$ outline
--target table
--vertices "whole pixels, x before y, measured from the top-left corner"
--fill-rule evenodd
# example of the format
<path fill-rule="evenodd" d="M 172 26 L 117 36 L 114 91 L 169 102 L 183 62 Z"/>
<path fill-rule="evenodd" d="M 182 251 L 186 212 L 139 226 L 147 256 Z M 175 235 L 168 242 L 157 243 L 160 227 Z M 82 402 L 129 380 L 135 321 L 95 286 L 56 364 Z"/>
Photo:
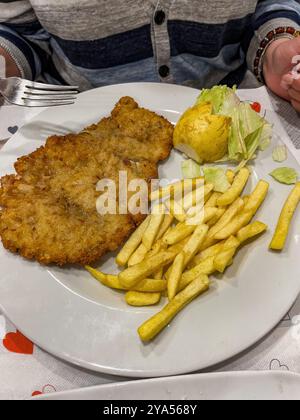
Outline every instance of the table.
<path fill-rule="evenodd" d="M 60 391 L 108 383 L 125 379 L 90 372 L 72 366 L 44 352 L 19 333 L 13 325 L 0 312 L 0 399 L 27 399 L 34 395 Z M 294 306 L 278 326 L 266 337 L 250 349 L 224 364 L 215 367 L 213 371 L 267 370 L 287 370 L 300 373 L 300 296 Z M 26 109 L 4 104 L 0 109 L 0 148 L 10 136 L 34 116 L 42 110 L 38 109 Z M 296 149 L 300 149 L 300 121 L 299 117 L 289 104 L 271 94 L 273 104 L 290 136 Z M 258 87 L 249 74 L 242 87 Z"/>

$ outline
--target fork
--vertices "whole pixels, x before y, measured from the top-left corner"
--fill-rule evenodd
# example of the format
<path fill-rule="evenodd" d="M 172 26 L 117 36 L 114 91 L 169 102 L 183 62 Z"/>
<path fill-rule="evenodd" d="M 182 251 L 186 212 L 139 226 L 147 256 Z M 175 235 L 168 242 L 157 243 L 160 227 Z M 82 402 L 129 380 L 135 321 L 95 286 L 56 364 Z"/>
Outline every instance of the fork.
<path fill-rule="evenodd" d="M 0 92 L 7 101 L 18 106 L 31 107 L 45 107 L 66 105 L 70 105 L 74 103 L 76 99 L 76 96 L 79 92 L 77 86 L 65 86 L 46 84 L 31 81 L 15 77 L 9 78 L 0 78 Z"/>

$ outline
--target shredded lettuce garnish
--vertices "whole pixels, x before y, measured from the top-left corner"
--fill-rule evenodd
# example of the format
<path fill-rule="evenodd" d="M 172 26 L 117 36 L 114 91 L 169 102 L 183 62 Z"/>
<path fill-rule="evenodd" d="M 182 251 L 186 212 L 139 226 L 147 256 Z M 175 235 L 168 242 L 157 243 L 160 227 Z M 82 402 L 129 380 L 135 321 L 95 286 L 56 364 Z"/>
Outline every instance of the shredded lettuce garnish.
<path fill-rule="evenodd" d="M 297 172 L 293 168 L 283 167 L 275 170 L 271 173 L 270 174 L 274 179 L 280 183 L 290 185 L 295 184 L 297 181 L 299 176 Z"/>
<path fill-rule="evenodd" d="M 240 100 L 236 94 L 237 89 L 235 85 L 232 89 L 224 85 L 222 86 L 215 86 L 210 89 L 203 89 L 198 99 L 196 105 L 201 104 L 205 102 L 210 102 L 213 106 L 213 114 L 227 115 L 230 110 L 240 104 Z"/>
<path fill-rule="evenodd" d="M 203 171 L 206 182 L 214 185 L 214 191 L 222 193 L 226 192 L 230 187 L 230 184 L 228 180 L 226 175 L 226 171 L 224 169 L 217 167 L 204 167 Z"/>
<path fill-rule="evenodd" d="M 201 169 L 200 165 L 195 162 L 194 160 L 190 159 L 182 162 L 182 172 L 183 178 L 188 179 L 196 178 L 201 176 Z"/>
<path fill-rule="evenodd" d="M 274 161 L 277 162 L 281 162 L 279 163 L 286 161 L 288 157 L 287 151 L 287 147 L 283 145 L 284 146 L 278 146 L 274 148 L 272 155 Z"/>

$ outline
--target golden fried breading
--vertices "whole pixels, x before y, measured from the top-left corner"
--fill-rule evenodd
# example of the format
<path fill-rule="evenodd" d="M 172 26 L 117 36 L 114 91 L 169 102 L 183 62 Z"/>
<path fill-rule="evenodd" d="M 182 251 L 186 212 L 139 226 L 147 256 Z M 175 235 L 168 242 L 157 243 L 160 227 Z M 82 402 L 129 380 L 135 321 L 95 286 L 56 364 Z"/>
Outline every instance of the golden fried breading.
<path fill-rule="evenodd" d="M 141 160 L 145 159 L 155 163 L 162 160 L 166 159 L 169 155 L 171 148 L 170 140 L 173 136 L 173 126 L 163 118 L 158 116 L 154 113 L 138 107 L 136 103 L 129 97 L 126 97 L 121 99 L 113 111 L 111 117 L 103 119 L 98 125 L 94 125 L 85 129 L 90 133 L 102 139 L 102 144 L 107 144 L 123 157 L 132 160 Z M 108 139 L 107 135 L 108 131 L 110 135 Z"/>
<path fill-rule="evenodd" d="M 107 252 L 116 250 L 126 239 L 131 232 L 143 219 L 145 215 L 115 214 L 99 215 L 96 209 L 96 201 L 101 193 L 96 191 L 98 181 L 106 178 L 115 180 L 118 186 L 119 171 L 127 171 L 128 182 L 139 177 L 148 181 L 157 177 L 157 162 L 169 156 L 172 143 L 173 126 L 166 120 L 152 112 L 139 108 L 132 98 L 122 98 L 116 106 L 111 116 L 88 128 L 81 133 L 50 137 L 44 146 L 29 155 L 18 159 L 15 165 L 17 174 L 6 176 L 1 179 L 0 197 L 0 234 L 4 247 L 29 259 L 34 259 L 44 264 L 89 264 L 97 260 Z"/>

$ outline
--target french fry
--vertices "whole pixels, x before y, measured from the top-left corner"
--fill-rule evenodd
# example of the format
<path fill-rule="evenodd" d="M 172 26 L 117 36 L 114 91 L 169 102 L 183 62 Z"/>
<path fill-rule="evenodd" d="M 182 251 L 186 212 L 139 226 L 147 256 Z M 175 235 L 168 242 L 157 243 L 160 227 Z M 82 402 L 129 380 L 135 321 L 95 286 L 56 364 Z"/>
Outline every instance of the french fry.
<path fill-rule="evenodd" d="M 230 236 L 224 243 L 222 249 L 222 251 L 226 251 L 233 248 L 237 248 L 235 249 L 237 250 L 241 244 L 241 242 L 234 236 Z"/>
<path fill-rule="evenodd" d="M 129 267 L 119 274 L 119 279 L 122 286 L 127 288 L 131 288 L 135 286 L 140 281 L 146 278 L 150 275 L 158 271 L 162 267 L 167 265 L 173 261 L 176 255 L 173 252 L 164 251 L 160 253 L 144 259 L 143 261 L 138 264 L 134 266 Z"/>
<path fill-rule="evenodd" d="M 157 205 L 154 209 L 153 207 L 153 212 L 150 216 L 150 220 L 148 225 L 142 237 L 142 242 L 146 249 L 149 251 L 152 247 L 154 243 L 160 228 L 164 220 L 165 216 L 163 212 L 162 206 Z"/>
<path fill-rule="evenodd" d="M 226 176 L 229 183 L 232 184 L 234 181 L 236 175 L 234 171 L 232 170 L 227 170 L 226 172 Z"/>
<path fill-rule="evenodd" d="M 157 241 L 152 248 L 146 255 L 145 258 L 152 256 L 159 253 L 159 252 L 167 249 L 167 245 L 164 243 L 163 243 L 162 239 L 161 239 Z"/>
<path fill-rule="evenodd" d="M 147 293 L 132 291 L 128 291 L 125 296 L 125 300 L 128 305 L 136 307 L 152 306 L 158 304 L 161 298 L 161 293 Z"/>
<path fill-rule="evenodd" d="M 184 265 L 184 269 L 187 267 L 191 260 L 192 260 L 199 250 L 204 239 L 208 231 L 208 226 L 203 224 L 196 227 L 196 229 L 190 237 L 189 239 L 183 248 L 182 252 L 185 254 Z M 165 278 L 168 279 L 171 273 L 172 267 L 169 267 L 169 268 L 165 274 Z"/>
<path fill-rule="evenodd" d="M 246 195 L 242 197 L 243 201 L 244 201 L 244 205 L 246 206 L 249 200 L 250 196 L 248 195 Z"/>
<path fill-rule="evenodd" d="M 223 273 L 227 267 L 233 263 L 233 259 L 238 249 L 241 244 L 239 240 L 236 237 L 232 236 L 227 239 L 223 245 L 221 252 L 216 255 L 214 261 L 214 266 L 215 270 L 221 273 Z"/>
<path fill-rule="evenodd" d="M 237 234 L 237 239 L 241 242 L 239 243 L 243 243 L 259 235 L 267 230 L 268 226 L 262 222 L 256 221 L 255 222 L 246 226 L 240 230 Z"/>
<path fill-rule="evenodd" d="M 213 237 L 216 233 L 222 229 L 244 208 L 244 203 L 243 199 L 239 198 L 237 198 L 227 209 L 223 215 L 215 225 L 210 230 L 208 236 L 209 236 Z"/>
<path fill-rule="evenodd" d="M 159 280 L 163 279 L 163 268 L 159 269 L 154 275 L 154 279 Z"/>
<path fill-rule="evenodd" d="M 192 219 L 193 218 L 197 215 L 201 214 L 203 212 L 204 208 L 204 202 L 200 203 L 197 206 L 193 207 L 190 208 L 187 213 L 187 217 L 186 220 Z"/>
<path fill-rule="evenodd" d="M 158 292 L 163 292 L 167 290 L 167 283 L 165 280 L 161 279 L 145 279 L 140 282 L 132 289 L 133 291 L 142 292 L 147 292 L 151 293 Z"/>
<path fill-rule="evenodd" d="M 226 208 L 222 208 L 218 209 L 216 214 L 212 219 L 207 222 L 207 224 L 209 227 L 213 227 L 219 220 L 224 214 L 226 210 Z"/>
<path fill-rule="evenodd" d="M 224 213 L 222 217 L 219 220 L 209 231 L 206 240 L 205 240 L 201 249 L 203 250 L 206 249 L 211 246 L 214 245 L 217 240 L 215 237 L 216 234 L 227 226 L 236 215 L 242 210 L 244 206 L 244 202 L 243 199 L 239 198 L 232 203 Z"/>
<path fill-rule="evenodd" d="M 205 259 L 199 264 L 192 269 L 183 273 L 179 284 L 178 289 L 180 291 L 190 284 L 194 279 L 200 275 L 210 275 L 214 273 L 215 272 L 214 263 L 214 257 L 209 257 Z"/>
<path fill-rule="evenodd" d="M 158 240 L 164 237 L 164 236 L 171 226 L 174 221 L 174 216 L 170 214 L 165 214 L 164 220 L 157 235 L 157 236 L 156 240 Z"/>
<path fill-rule="evenodd" d="M 269 184 L 265 181 L 259 181 L 255 189 L 249 197 L 248 201 L 243 210 L 243 213 L 237 215 L 230 223 L 217 233 L 214 237 L 217 240 L 221 240 L 226 239 L 232 235 L 236 235 L 238 231 L 249 223 L 256 213 L 264 201 L 267 195 L 269 188 Z"/>
<path fill-rule="evenodd" d="M 202 212 L 204 205 L 207 209 L 209 207 L 206 203 L 211 199 L 213 186 L 212 184 L 206 184 L 204 188 L 204 192 L 202 197 L 201 199 L 197 201 L 195 200 L 192 205 L 188 207 L 187 204 L 185 210 L 187 213 L 188 217 L 192 217 Z M 191 201 L 189 200 L 188 204 L 191 204 Z"/>
<path fill-rule="evenodd" d="M 184 192 L 186 186 L 194 188 L 198 188 L 200 185 L 204 183 L 204 177 L 198 177 L 191 180 L 189 179 L 182 180 L 178 182 L 162 187 L 150 193 L 150 200 L 153 201 L 159 200 L 169 196 L 174 197 L 179 195 L 180 193 L 183 197 Z"/>
<path fill-rule="evenodd" d="M 137 249 L 132 255 L 128 261 L 128 267 L 133 266 L 143 261 L 148 251 L 144 244 L 142 242 L 139 247 Z"/>
<path fill-rule="evenodd" d="M 204 213 L 203 218 L 200 222 L 205 224 L 215 217 L 218 213 L 218 211 L 219 209 L 215 207 L 208 207 L 205 205 L 204 209 Z"/>
<path fill-rule="evenodd" d="M 150 341 L 159 334 L 184 307 L 201 294 L 209 289 L 209 280 L 207 276 L 199 276 L 188 286 L 181 292 L 170 302 L 164 307 L 162 311 L 155 315 L 138 328 L 138 333 L 142 341 L 146 342 Z"/>
<path fill-rule="evenodd" d="M 161 199 L 183 191 L 183 181 L 180 181 L 173 184 L 170 184 L 164 187 L 161 187 L 154 191 L 150 193 L 150 200 L 153 201 L 159 200 Z"/>
<path fill-rule="evenodd" d="M 206 207 L 206 204 L 205 207 L 200 210 L 198 214 L 194 214 L 191 218 L 189 214 L 185 223 L 188 225 L 194 225 L 205 224 L 215 217 L 218 213 L 218 208 L 214 207 Z"/>
<path fill-rule="evenodd" d="M 170 276 L 169 276 L 167 285 L 168 294 L 168 298 L 170 302 L 175 296 L 176 296 L 179 282 L 181 278 L 184 267 L 185 255 L 182 251 L 176 257 L 171 268 Z"/>
<path fill-rule="evenodd" d="M 216 241 L 220 241 L 228 238 L 237 234 L 239 230 L 248 224 L 251 220 L 253 216 L 251 212 L 247 212 L 236 216 L 230 223 L 217 233 L 215 234 L 214 238 Z"/>
<path fill-rule="evenodd" d="M 193 233 L 197 226 L 193 225 L 188 225 L 185 223 L 178 223 L 177 226 L 170 230 L 170 232 L 166 235 L 165 236 L 163 240 L 167 245 L 173 245 L 179 242 L 188 237 Z"/>
<path fill-rule="evenodd" d="M 183 203 L 182 204 L 184 209 L 186 212 L 190 207 L 194 206 L 198 203 L 200 202 L 204 202 L 204 186 L 201 186 L 201 187 L 197 189 L 192 191 L 183 197 L 182 200 L 179 201 Z"/>
<path fill-rule="evenodd" d="M 105 274 L 97 270 L 92 268 L 93 267 L 85 266 L 86 270 L 97 280 L 103 284 L 103 285 L 112 289 L 127 291 L 128 289 L 122 286 L 117 275 L 113 275 Z M 151 293 L 152 292 L 164 292 L 167 288 L 167 281 L 160 279 L 144 279 L 135 286 L 132 290 L 134 291 L 147 292 Z"/>
<path fill-rule="evenodd" d="M 210 199 L 213 193 L 214 192 L 210 192 L 207 196 L 206 198 L 205 196 L 204 204 L 206 204 Z"/>
<path fill-rule="evenodd" d="M 173 252 L 177 255 L 178 253 L 182 252 L 184 247 L 188 242 L 190 238 L 190 236 L 185 238 L 179 242 L 173 245 L 168 248 L 167 249 L 168 252 Z"/>
<path fill-rule="evenodd" d="M 162 237 L 163 238 L 159 238 L 164 242 L 165 237 L 170 233 L 168 232 L 171 232 L 174 227 L 175 226 L 170 226 Z M 175 217 L 173 216 L 172 216 L 173 218 Z"/>
<path fill-rule="evenodd" d="M 191 268 L 199 264 L 203 260 L 209 257 L 213 257 L 215 256 L 222 251 L 223 246 L 225 242 L 225 240 L 224 240 L 204 250 L 197 254 L 191 262 Z"/>
<path fill-rule="evenodd" d="M 165 203 L 166 206 L 175 219 L 180 222 L 184 222 L 186 219 L 186 214 L 183 207 L 180 203 L 175 201 L 176 200 L 170 199 L 172 200 L 167 200 Z"/>
<path fill-rule="evenodd" d="M 163 243 L 161 239 L 154 244 L 153 248 L 149 251 L 147 249 L 144 245 L 145 244 L 141 244 L 139 247 L 129 260 L 128 263 L 128 267 L 130 267 L 137 264 L 141 262 L 147 257 L 153 256 L 154 255 L 158 253 L 162 250 L 167 248 L 167 246 Z"/>
<path fill-rule="evenodd" d="M 253 216 L 255 215 L 267 196 L 269 189 L 269 185 L 270 184 L 265 181 L 261 180 L 262 181 L 259 181 L 256 187 L 252 193 L 251 193 L 247 202 L 245 205 L 244 210 L 243 210 L 245 213 L 249 211 L 251 212 Z"/>
<path fill-rule="evenodd" d="M 217 201 L 218 199 L 221 195 L 221 193 L 217 192 L 213 192 L 209 199 L 206 203 L 206 207 L 216 207 L 217 205 Z"/>
<path fill-rule="evenodd" d="M 235 255 L 239 247 L 248 240 L 260 234 L 266 230 L 267 226 L 260 222 L 255 222 L 250 224 L 243 228 L 238 232 L 237 237 L 232 236 L 228 238 L 224 244 L 221 252 L 215 257 L 214 264 L 215 269 L 222 274 L 228 266 L 232 264 L 234 255 Z"/>
<path fill-rule="evenodd" d="M 187 213 L 187 218 L 186 222 L 190 224 L 189 219 L 193 219 L 195 217 L 201 217 L 202 215 L 202 223 L 205 223 L 210 220 L 217 215 L 219 209 L 216 207 L 212 207 L 207 205 L 206 203 L 204 207 L 203 207 L 202 203 L 201 205 L 194 207 L 190 208 Z M 201 223 L 196 223 L 199 224 Z"/>
<path fill-rule="evenodd" d="M 204 225 L 199 225 L 193 233 L 191 237 L 183 249 L 183 253 L 185 254 L 184 265 L 184 269 L 199 251 L 202 244 L 209 229 L 207 225 L 203 224 Z"/>
<path fill-rule="evenodd" d="M 192 207 L 198 205 L 196 204 L 203 203 L 204 206 L 205 199 L 213 190 L 214 187 L 213 184 L 206 184 L 206 185 L 199 188 L 191 192 L 185 196 L 183 198 L 183 207 L 185 211 L 186 211 Z"/>
<path fill-rule="evenodd" d="M 242 168 L 236 176 L 233 181 L 232 185 L 222 196 L 218 198 L 217 202 L 218 206 L 222 207 L 227 206 L 234 202 L 240 195 L 244 189 L 246 185 L 250 175 L 250 171 L 246 168 Z"/>
<path fill-rule="evenodd" d="M 236 253 L 237 250 L 234 246 L 233 248 L 229 249 L 223 251 L 215 257 L 214 262 L 214 266 L 215 270 L 221 273 L 224 273 L 225 269 L 230 265 L 233 263 L 233 259 Z"/>
<path fill-rule="evenodd" d="M 280 251 L 284 249 L 287 240 L 291 222 L 297 207 L 300 201 L 300 183 L 297 183 L 293 189 L 285 203 L 280 215 L 274 235 L 272 240 L 270 244 L 270 249 Z"/>
<path fill-rule="evenodd" d="M 96 279 L 105 285 L 107 275 L 104 273 L 89 266 L 85 266 L 85 269 Z"/>
<path fill-rule="evenodd" d="M 136 250 L 141 243 L 142 242 L 142 238 L 144 233 L 147 228 L 150 221 L 150 216 L 148 216 L 135 231 L 128 240 L 118 254 L 116 258 L 116 263 L 120 266 L 125 266 L 131 256 Z"/>

